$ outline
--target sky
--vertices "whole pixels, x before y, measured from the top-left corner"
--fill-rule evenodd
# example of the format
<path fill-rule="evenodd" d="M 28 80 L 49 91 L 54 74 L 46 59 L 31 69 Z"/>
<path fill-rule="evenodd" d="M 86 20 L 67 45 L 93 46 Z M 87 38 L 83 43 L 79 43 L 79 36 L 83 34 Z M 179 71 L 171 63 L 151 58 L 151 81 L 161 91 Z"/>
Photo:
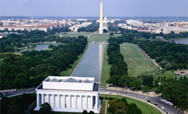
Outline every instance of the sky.
<path fill-rule="evenodd" d="M 63 16 L 70 17 L 99 17 L 100 6 L 100 2 L 102 1 L 103 3 L 103 10 L 104 16 L 111 17 L 151 17 L 172 16 L 177 16 L 177 17 L 181 16 L 188 17 L 188 0 L 5 0 L 0 0 L 0 16 L 55 16 L 59 17 Z"/>

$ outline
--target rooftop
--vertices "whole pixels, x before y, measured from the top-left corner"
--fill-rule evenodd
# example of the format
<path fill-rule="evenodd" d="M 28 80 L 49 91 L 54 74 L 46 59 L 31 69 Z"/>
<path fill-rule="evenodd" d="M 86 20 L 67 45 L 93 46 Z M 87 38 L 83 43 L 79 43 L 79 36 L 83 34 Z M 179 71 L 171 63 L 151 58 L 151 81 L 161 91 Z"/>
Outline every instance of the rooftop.
<path fill-rule="evenodd" d="M 94 78 L 90 78 L 78 77 L 60 77 L 54 76 L 50 76 L 48 77 L 43 81 L 48 82 L 62 82 L 77 83 L 93 83 L 94 82 Z"/>
<path fill-rule="evenodd" d="M 47 78 L 43 80 L 42 85 L 42 89 L 51 90 L 71 90 L 84 91 L 88 90 L 86 91 L 94 91 L 95 85 L 95 78 L 93 77 L 76 77 L 68 76 L 64 77 L 60 76 L 48 76 Z M 38 87 L 37 89 L 39 89 Z"/>

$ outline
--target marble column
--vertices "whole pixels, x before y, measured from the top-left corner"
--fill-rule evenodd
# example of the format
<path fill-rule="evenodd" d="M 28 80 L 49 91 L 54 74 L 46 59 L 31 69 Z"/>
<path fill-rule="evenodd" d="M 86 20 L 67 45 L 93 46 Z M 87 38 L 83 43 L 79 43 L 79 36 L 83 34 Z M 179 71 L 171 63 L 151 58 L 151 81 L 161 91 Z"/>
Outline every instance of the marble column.
<path fill-rule="evenodd" d="M 75 107 L 73 108 L 77 109 L 77 96 L 75 95 L 74 94 L 75 98 Z"/>
<path fill-rule="evenodd" d="M 88 96 L 86 94 L 85 98 L 86 96 L 86 109 L 88 109 Z"/>
<path fill-rule="evenodd" d="M 54 94 L 52 94 L 52 106 L 50 107 L 54 108 L 54 102 L 55 104 L 54 98 Z"/>
<path fill-rule="evenodd" d="M 43 95 L 45 94 L 41 94 L 41 100 L 42 98 L 41 102 L 41 106 L 44 102 L 44 96 Z"/>
<path fill-rule="evenodd" d="M 50 98 L 48 97 L 50 97 L 48 93 L 47 96 L 47 100 L 50 105 Z"/>
<path fill-rule="evenodd" d="M 73 108 L 72 107 L 72 102 L 71 95 L 69 95 L 69 109 Z"/>
<path fill-rule="evenodd" d="M 66 101 L 66 95 L 64 95 L 63 99 L 64 97 L 64 105 L 63 103 L 64 108 L 67 108 L 66 104 L 67 106 Z"/>
<path fill-rule="evenodd" d="M 56 109 L 57 108 L 59 108 L 59 104 L 60 100 L 59 98 L 59 94 L 58 93 L 56 97 L 58 98 L 54 99 L 57 101 L 54 101 L 58 103 L 56 103 L 57 105 Z"/>
<path fill-rule="evenodd" d="M 91 109 L 93 109 L 93 96 L 91 96 L 91 106 L 92 104 Z"/>
<path fill-rule="evenodd" d="M 83 104 L 82 106 L 83 102 L 83 99 L 81 94 L 80 98 L 81 96 L 80 100 L 81 98 L 81 109 L 83 109 Z"/>
<path fill-rule="evenodd" d="M 40 100 L 39 96 L 40 98 L 40 94 L 37 94 L 37 107 L 41 106 L 40 105 L 39 103 L 41 102 L 38 100 Z"/>
<path fill-rule="evenodd" d="M 98 95 L 95 96 L 95 100 L 96 108 L 94 109 L 98 110 Z"/>

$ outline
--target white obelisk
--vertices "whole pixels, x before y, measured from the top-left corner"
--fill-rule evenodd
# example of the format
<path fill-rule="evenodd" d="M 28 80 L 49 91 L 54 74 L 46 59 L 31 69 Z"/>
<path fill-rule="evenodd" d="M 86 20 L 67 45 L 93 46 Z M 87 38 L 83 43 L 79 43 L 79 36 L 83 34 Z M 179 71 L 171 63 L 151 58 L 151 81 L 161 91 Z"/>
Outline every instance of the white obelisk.
<path fill-rule="evenodd" d="M 101 0 L 100 7 L 100 21 L 99 30 L 99 34 L 103 34 L 103 4 Z"/>

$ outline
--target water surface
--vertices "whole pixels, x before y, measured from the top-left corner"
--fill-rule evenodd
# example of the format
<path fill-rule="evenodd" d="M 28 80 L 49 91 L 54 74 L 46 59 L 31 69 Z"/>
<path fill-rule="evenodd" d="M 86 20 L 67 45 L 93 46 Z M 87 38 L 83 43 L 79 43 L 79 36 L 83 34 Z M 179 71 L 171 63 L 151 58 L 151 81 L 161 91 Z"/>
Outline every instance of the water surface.
<path fill-rule="evenodd" d="M 99 54 L 99 43 L 95 43 L 91 44 L 80 61 L 75 69 L 71 75 L 71 76 L 80 77 L 95 77 L 95 82 L 100 82 L 101 69 L 103 56 L 104 49 L 104 45 L 101 46 L 102 50 L 101 48 L 101 54 Z"/>
<path fill-rule="evenodd" d="M 180 39 L 174 39 L 173 41 L 177 44 L 188 44 L 188 38 L 184 38 Z"/>

